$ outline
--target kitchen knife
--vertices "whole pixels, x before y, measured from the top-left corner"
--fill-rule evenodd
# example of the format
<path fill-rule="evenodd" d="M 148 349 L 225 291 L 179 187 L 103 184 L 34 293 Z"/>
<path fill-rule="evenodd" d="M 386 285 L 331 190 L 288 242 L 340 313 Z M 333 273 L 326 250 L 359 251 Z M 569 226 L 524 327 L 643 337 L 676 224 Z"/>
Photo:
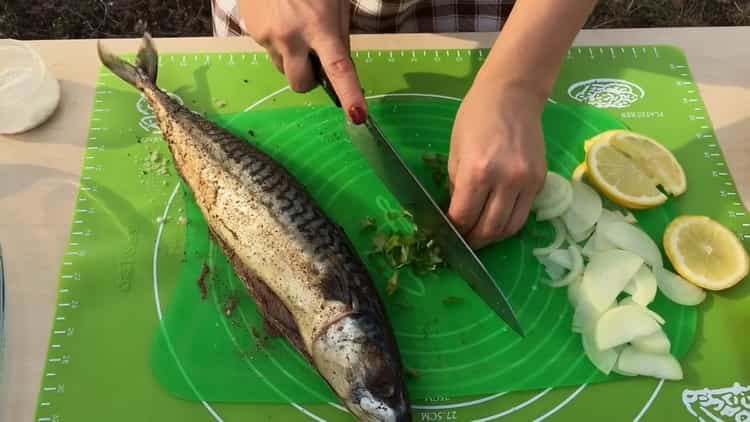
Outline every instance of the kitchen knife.
<path fill-rule="evenodd" d="M 446 260 L 450 265 L 504 321 L 520 335 L 524 336 L 523 330 L 510 304 L 501 288 L 449 219 L 404 162 L 372 118 L 369 115 L 365 123 L 357 125 L 347 121 L 346 130 L 352 142 L 360 151 L 377 175 L 405 209 L 411 213 L 417 226 L 431 234 L 444 253 Z M 341 103 L 317 56 L 312 54 L 311 59 L 317 80 L 334 103 L 340 107 Z"/>

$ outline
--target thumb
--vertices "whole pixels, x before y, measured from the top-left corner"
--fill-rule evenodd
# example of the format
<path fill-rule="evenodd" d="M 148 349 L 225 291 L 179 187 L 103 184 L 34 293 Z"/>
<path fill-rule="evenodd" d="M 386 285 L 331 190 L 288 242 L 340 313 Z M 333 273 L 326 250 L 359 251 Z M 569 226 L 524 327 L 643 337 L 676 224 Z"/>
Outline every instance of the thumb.
<path fill-rule="evenodd" d="M 311 45 L 319 57 L 322 66 L 350 120 L 357 125 L 363 123 L 367 117 L 367 108 L 362 91 L 349 51 L 341 38 L 330 35 Z"/>

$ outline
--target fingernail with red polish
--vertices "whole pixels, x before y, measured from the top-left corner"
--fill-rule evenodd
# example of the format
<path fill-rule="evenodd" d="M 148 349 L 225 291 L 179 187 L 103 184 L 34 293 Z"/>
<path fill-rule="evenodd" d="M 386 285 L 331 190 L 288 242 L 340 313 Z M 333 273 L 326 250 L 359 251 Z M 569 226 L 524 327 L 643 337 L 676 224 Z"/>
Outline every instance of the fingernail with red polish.
<path fill-rule="evenodd" d="M 364 110 L 359 106 L 352 106 L 349 110 L 349 117 L 351 121 L 355 124 L 361 124 L 365 122 L 366 116 Z"/>

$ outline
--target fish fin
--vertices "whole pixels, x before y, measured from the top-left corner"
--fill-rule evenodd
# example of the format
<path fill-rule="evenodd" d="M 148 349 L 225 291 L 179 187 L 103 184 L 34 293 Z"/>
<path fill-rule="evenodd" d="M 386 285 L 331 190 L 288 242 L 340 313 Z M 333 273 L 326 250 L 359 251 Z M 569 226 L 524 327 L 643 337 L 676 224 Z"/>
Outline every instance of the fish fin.
<path fill-rule="evenodd" d="M 148 33 L 144 37 L 140 48 L 137 54 L 136 65 L 131 64 L 124 60 L 105 48 L 100 41 L 97 41 L 97 49 L 99 57 L 102 63 L 117 76 L 126 82 L 137 88 L 141 88 L 146 80 L 155 84 L 158 61 L 158 57 L 152 41 Z"/>
<path fill-rule="evenodd" d="M 149 33 L 145 33 L 140 47 L 137 54 L 136 61 L 136 66 L 143 71 L 150 81 L 155 84 L 157 79 L 158 67 L 158 54 L 151 37 Z"/>

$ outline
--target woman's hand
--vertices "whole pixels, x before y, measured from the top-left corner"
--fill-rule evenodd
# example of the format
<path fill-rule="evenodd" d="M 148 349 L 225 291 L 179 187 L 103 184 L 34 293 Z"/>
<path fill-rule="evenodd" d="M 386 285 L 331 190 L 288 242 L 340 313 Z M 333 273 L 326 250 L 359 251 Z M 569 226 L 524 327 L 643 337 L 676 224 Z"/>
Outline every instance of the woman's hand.
<path fill-rule="evenodd" d="M 474 248 L 479 248 L 493 241 L 503 239 L 517 232 L 526 222 L 534 199 L 543 185 L 547 170 L 541 123 L 541 114 L 568 49 L 594 7 L 596 0 L 518 0 L 479 72 L 458 113 L 454 126 L 449 157 L 449 176 L 454 187 L 448 215 Z"/>
<path fill-rule="evenodd" d="M 499 87 L 497 82 L 477 79 L 460 106 L 453 129 L 448 165 L 449 176 L 453 190 L 448 215 L 473 248 L 478 249 L 494 241 L 501 240 L 517 233 L 526 222 L 534 199 L 543 185 L 546 173 L 545 147 L 542 134 L 540 117 L 544 102 L 533 95 L 534 91 L 512 85 Z"/>
<path fill-rule="evenodd" d="M 297 92 L 307 92 L 317 85 L 308 53 L 314 51 L 319 57 L 322 65 L 350 119 L 355 123 L 361 123 L 366 119 L 367 111 L 365 100 L 350 56 L 349 35 L 350 2 L 337 0 L 240 0 L 240 11 L 246 30 L 256 41 L 267 49 L 274 64 L 287 78 L 292 89 Z"/>

